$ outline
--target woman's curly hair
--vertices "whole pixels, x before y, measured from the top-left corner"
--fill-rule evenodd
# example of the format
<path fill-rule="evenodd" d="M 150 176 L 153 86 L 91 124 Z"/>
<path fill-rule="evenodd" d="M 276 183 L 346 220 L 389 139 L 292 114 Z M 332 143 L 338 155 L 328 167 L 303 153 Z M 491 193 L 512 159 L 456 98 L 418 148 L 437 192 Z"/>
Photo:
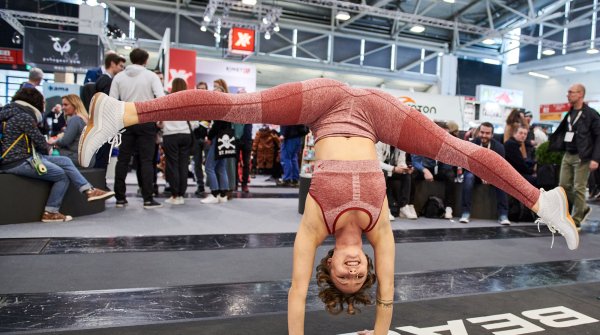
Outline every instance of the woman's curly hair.
<path fill-rule="evenodd" d="M 325 305 L 328 312 L 335 315 L 341 313 L 344 309 L 344 304 L 347 304 L 347 313 L 352 315 L 356 313 L 356 310 L 361 311 L 353 306 L 356 304 L 371 305 L 373 302 L 370 296 L 366 291 L 376 283 L 376 275 L 373 271 L 373 263 L 370 257 L 366 255 L 368 263 L 366 279 L 363 285 L 357 292 L 349 294 L 341 292 L 334 284 L 331 278 L 330 271 L 328 263 L 328 259 L 333 257 L 334 249 L 331 249 L 316 268 L 316 277 L 319 288 L 319 297 Z"/>

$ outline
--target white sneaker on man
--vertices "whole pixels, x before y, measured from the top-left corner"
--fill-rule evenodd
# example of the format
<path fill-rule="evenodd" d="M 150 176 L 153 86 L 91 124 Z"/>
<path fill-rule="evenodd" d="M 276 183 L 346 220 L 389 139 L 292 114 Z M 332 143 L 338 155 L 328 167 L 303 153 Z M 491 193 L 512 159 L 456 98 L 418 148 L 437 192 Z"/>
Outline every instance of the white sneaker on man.
<path fill-rule="evenodd" d="M 566 194 L 563 188 L 559 186 L 550 191 L 544 191 L 542 188 L 538 204 L 539 208 L 537 214 L 540 218 L 536 222 L 539 230 L 539 222 L 543 223 L 547 225 L 549 229 L 553 234 L 553 239 L 556 231 L 565 237 L 567 245 L 570 250 L 574 250 L 578 248 L 579 240 L 578 230 L 569 212 L 569 206 Z"/>
<path fill-rule="evenodd" d="M 126 103 L 110 97 L 103 93 L 96 93 L 90 103 L 89 117 L 88 122 L 81 134 L 78 150 L 78 156 L 79 162 L 82 167 L 89 167 L 93 157 L 97 151 L 103 144 L 119 134 L 119 131 L 124 128 L 124 123 L 123 119 L 125 106 Z"/>
<path fill-rule="evenodd" d="M 445 209 L 444 218 L 447 219 L 452 219 L 453 217 L 453 211 L 451 207 L 446 207 Z"/>
<path fill-rule="evenodd" d="M 201 200 L 201 203 L 206 204 L 218 204 L 219 202 L 219 200 L 213 194 L 209 194 L 208 196 Z"/>
<path fill-rule="evenodd" d="M 417 219 L 417 217 L 415 213 L 413 213 L 409 205 L 406 205 L 399 209 L 400 215 L 400 216 L 409 219 L 413 219 L 411 220 Z"/>
<path fill-rule="evenodd" d="M 460 223 L 469 223 L 470 219 L 470 213 L 462 213 L 461 218 L 459 220 Z"/>
<path fill-rule="evenodd" d="M 228 198 L 226 194 L 225 196 L 218 195 L 217 197 L 218 203 L 224 203 L 228 202 Z"/>
<path fill-rule="evenodd" d="M 390 221 L 394 221 L 395 219 L 395 218 L 390 212 L 389 215 L 389 219 Z"/>
<path fill-rule="evenodd" d="M 182 196 L 178 196 L 180 197 L 177 197 L 177 204 L 180 205 L 186 204 L 185 203 L 185 201 L 183 197 Z"/>

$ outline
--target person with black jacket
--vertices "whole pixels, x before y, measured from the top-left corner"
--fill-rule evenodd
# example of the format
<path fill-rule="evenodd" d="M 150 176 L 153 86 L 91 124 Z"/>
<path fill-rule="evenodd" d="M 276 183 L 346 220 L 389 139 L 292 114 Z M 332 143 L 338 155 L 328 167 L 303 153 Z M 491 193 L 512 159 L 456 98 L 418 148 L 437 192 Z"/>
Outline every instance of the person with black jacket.
<path fill-rule="evenodd" d="M 567 98 L 571 106 L 570 110 L 561 122 L 556 130 L 550 137 L 550 150 L 566 151 L 561 162 L 559 185 L 563 187 L 574 206 L 573 219 L 578 228 L 592 212 L 585 200 L 587 182 L 591 171 L 597 170 L 600 162 L 600 115 L 595 110 L 584 103 L 584 99 L 586 90 L 584 85 L 578 83 L 571 86 L 568 91 Z"/>
<path fill-rule="evenodd" d="M 299 165 L 298 160 L 299 154 L 302 149 L 302 142 L 303 138 L 308 132 L 308 128 L 304 125 L 294 125 L 290 126 L 280 126 L 280 132 L 283 139 L 280 154 L 280 159 L 283 172 L 283 176 L 281 182 L 277 182 L 279 186 L 297 186 L 299 179 Z"/>
<path fill-rule="evenodd" d="M 528 130 L 529 130 L 528 126 L 524 124 L 520 124 L 513 132 L 513 135 L 504 144 L 505 154 L 505 158 L 513 167 L 518 172 L 528 181 L 533 185 L 536 185 L 537 179 L 533 165 L 533 164 L 528 163 L 521 150 L 523 144 L 527 137 Z"/>
<path fill-rule="evenodd" d="M 12 97 L 12 102 L 4 107 L 0 112 L 0 126 L 2 127 L 1 148 L 0 172 L 52 182 L 52 186 L 41 218 L 41 222 L 64 222 L 72 220 L 72 217 L 59 212 L 63 199 L 71 182 L 86 196 L 88 201 L 92 201 L 110 198 L 115 193 L 94 188 L 83 176 L 68 157 L 60 156 L 49 156 L 50 148 L 41 132 L 37 126 L 42 120 L 41 111 L 44 105 L 44 99 L 41 93 L 35 88 L 22 88 Z M 38 157 L 41 164 L 37 163 L 34 156 Z"/>
<path fill-rule="evenodd" d="M 481 183 L 488 184 L 488 182 L 481 179 L 468 170 L 464 170 L 463 176 L 464 178 L 462 192 L 462 213 L 459 222 L 464 223 L 469 223 L 472 204 L 472 194 L 473 188 L 476 183 Z M 505 157 L 505 148 L 501 143 L 493 138 L 494 132 L 494 125 L 488 122 L 484 122 L 478 127 L 477 137 L 471 143 L 484 147 L 493 151 L 502 157 Z M 498 188 L 494 187 L 496 191 L 497 208 L 498 216 L 498 222 L 503 225 L 510 225 L 511 223 L 508 217 L 508 200 L 505 192 Z"/>

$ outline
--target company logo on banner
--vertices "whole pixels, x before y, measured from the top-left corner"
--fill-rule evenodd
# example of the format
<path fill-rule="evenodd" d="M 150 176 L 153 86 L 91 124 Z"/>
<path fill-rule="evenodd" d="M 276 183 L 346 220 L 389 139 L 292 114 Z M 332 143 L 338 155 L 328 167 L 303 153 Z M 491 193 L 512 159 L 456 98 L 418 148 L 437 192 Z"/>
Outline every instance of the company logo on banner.
<path fill-rule="evenodd" d="M 417 102 L 412 98 L 408 96 L 400 96 L 399 98 L 401 102 L 414 108 L 425 114 L 437 114 L 437 110 L 436 106 L 429 104 L 417 104 Z"/>
<path fill-rule="evenodd" d="M 45 70 L 63 72 L 72 72 L 85 73 L 89 68 L 96 67 L 100 64 L 101 55 L 103 51 L 98 35 L 81 34 L 74 32 L 63 31 L 25 27 L 23 54 L 25 62 L 30 63 Z"/>
<path fill-rule="evenodd" d="M 497 103 L 504 106 L 519 107 L 523 107 L 523 99 L 524 101 L 523 91 L 517 90 L 507 89 L 499 87 L 484 85 L 476 85 L 476 96 L 478 101 L 482 103 L 490 102 Z"/>
<path fill-rule="evenodd" d="M 181 78 L 186 81 L 188 88 L 195 88 L 196 82 L 196 52 L 192 50 L 178 49 L 171 48 L 169 51 L 169 68 L 167 72 L 167 79 L 168 85 L 167 90 L 170 91 L 173 79 L 177 78 Z"/>
<path fill-rule="evenodd" d="M 229 52 L 233 54 L 239 54 L 246 55 L 253 54 L 255 49 L 255 31 L 251 29 L 247 29 L 234 27 L 230 30 L 229 37 Z"/>

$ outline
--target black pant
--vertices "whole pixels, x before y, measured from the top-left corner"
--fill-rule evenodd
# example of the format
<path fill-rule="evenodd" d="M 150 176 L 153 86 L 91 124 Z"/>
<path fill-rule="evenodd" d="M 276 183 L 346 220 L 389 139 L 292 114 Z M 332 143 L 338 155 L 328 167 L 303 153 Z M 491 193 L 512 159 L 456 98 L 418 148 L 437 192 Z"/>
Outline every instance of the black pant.
<path fill-rule="evenodd" d="M 249 182 L 250 160 L 252 148 L 252 140 L 237 140 L 236 147 L 236 160 L 237 162 L 235 172 L 236 170 L 236 186 L 239 180 L 239 175 L 238 168 L 239 164 L 242 164 L 242 178 L 241 182 L 242 186 L 246 186 Z M 240 162 L 240 152 L 242 157 Z"/>
<path fill-rule="evenodd" d="M 200 140 L 196 139 L 193 143 L 193 147 L 192 151 L 194 164 L 194 173 L 196 180 L 197 186 L 200 191 L 204 191 L 205 186 L 204 182 L 203 161 L 205 143 L 204 140 Z"/>
<path fill-rule="evenodd" d="M 104 143 L 97 152 L 95 156 L 95 162 L 93 167 L 95 168 L 102 169 L 105 171 L 104 175 L 106 175 L 106 173 L 108 165 L 111 152 L 110 153 L 111 144 L 107 143 Z M 105 178 L 104 184 L 104 188 L 108 188 L 106 183 L 106 179 Z"/>
<path fill-rule="evenodd" d="M 399 212 L 399 209 L 405 206 L 409 203 L 410 192 L 411 186 L 411 174 L 394 174 L 386 179 L 387 193 L 390 210 L 393 216 L 398 216 Z"/>
<path fill-rule="evenodd" d="M 163 135 L 163 147 L 166 158 L 166 179 L 171 188 L 171 193 L 173 197 L 184 196 L 187 188 L 188 168 L 192 141 L 191 134 L 172 134 L 172 135 Z"/>
<path fill-rule="evenodd" d="M 127 129 L 122 135 L 122 141 L 119 150 L 118 160 L 115 171 L 115 186 L 114 184 L 115 198 L 118 200 L 124 200 L 126 196 L 126 185 L 125 181 L 128 171 L 129 164 L 134 153 L 137 154 L 139 161 L 138 170 L 139 168 L 138 180 L 141 190 L 144 202 L 152 201 L 154 167 L 153 166 L 156 136 L 156 129 L 154 123 L 130 126 L 125 129 Z"/>
<path fill-rule="evenodd" d="M 434 181 L 441 181 L 445 183 L 444 203 L 446 207 L 454 208 L 455 199 L 454 198 L 454 189 L 455 179 L 456 175 L 454 169 L 440 169 L 437 174 L 434 175 Z M 424 180 L 424 174 L 420 171 L 415 171 L 415 178 L 418 180 Z M 433 173 L 434 167 L 428 170 Z"/>

